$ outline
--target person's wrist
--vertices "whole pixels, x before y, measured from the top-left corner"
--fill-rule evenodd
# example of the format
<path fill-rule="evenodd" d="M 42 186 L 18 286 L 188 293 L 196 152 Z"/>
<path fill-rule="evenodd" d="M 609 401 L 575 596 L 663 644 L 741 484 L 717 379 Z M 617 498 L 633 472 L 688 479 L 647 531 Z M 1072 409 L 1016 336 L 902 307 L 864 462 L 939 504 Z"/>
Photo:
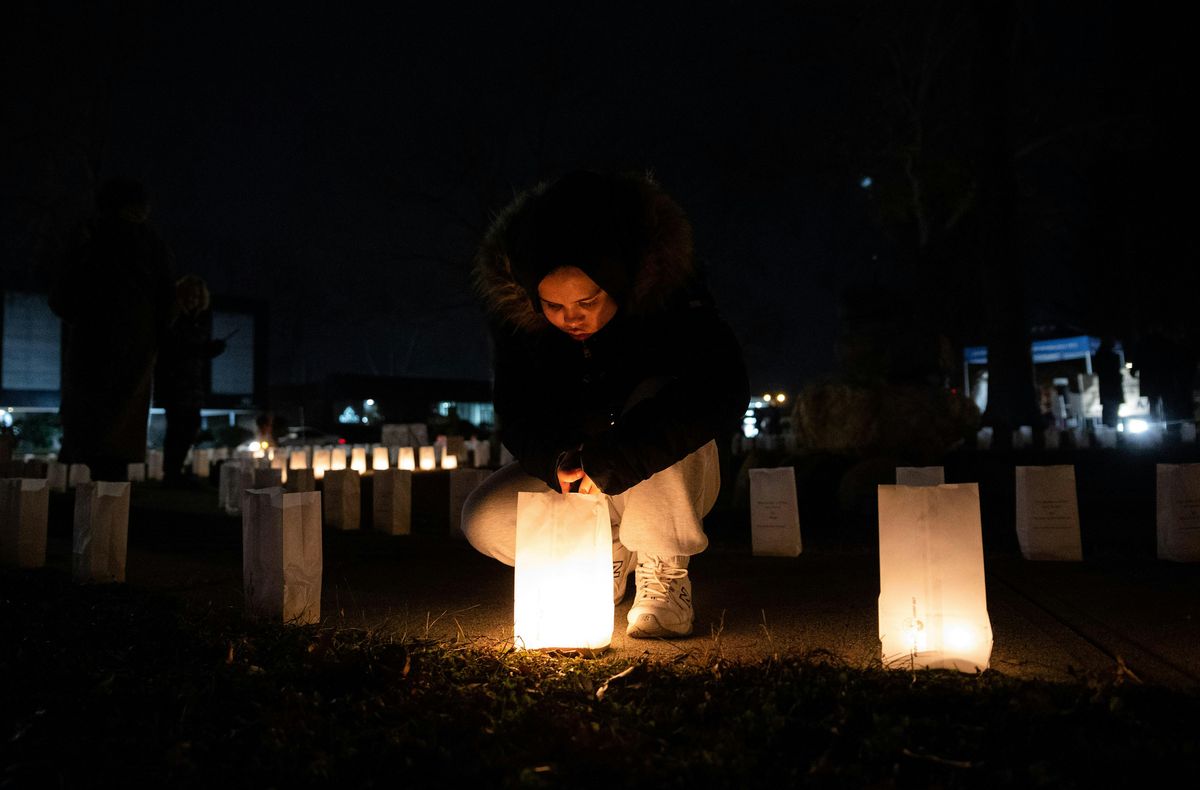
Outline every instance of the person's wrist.
<path fill-rule="evenodd" d="M 556 461 L 556 470 L 576 470 L 581 468 L 580 449 L 578 448 L 561 451 Z"/>

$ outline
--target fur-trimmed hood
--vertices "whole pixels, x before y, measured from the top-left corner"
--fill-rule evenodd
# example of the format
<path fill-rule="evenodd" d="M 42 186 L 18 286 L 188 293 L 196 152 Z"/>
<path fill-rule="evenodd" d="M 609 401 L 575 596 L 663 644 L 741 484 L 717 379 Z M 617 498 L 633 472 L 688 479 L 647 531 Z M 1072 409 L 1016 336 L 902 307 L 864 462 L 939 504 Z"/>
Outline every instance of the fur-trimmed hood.
<path fill-rule="evenodd" d="M 682 210 L 649 175 L 600 176 L 584 173 L 567 176 L 555 182 L 543 182 L 519 195 L 497 217 L 483 240 L 474 262 L 474 284 L 486 310 L 497 323 L 519 332 L 536 332 L 550 326 L 536 302 L 536 284 L 553 266 L 579 265 L 616 298 L 622 309 L 631 315 L 650 315 L 663 309 L 694 277 L 692 229 Z M 573 208 L 563 208 L 560 187 L 571 179 L 586 190 L 596 186 L 602 194 L 589 194 L 580 205 L 596 206 L 599 217 L 569 215 Z M 600 256 L 610 270 L 618 268 L 624 293 L 618 294 L 576 257 Z M 606 249 L 590 251 L 569 235 L 601 239 Z M 581 233 L 563 232 L 563 227 L 582 227 Z M 607 237 L 619 239 L 610 245 Z"/>

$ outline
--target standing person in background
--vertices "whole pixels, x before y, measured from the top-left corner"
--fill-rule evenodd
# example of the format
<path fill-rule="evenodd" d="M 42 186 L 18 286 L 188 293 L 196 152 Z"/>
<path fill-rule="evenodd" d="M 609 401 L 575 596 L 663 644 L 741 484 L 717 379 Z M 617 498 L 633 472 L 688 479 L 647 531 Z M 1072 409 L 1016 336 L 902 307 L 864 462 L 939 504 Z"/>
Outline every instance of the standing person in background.
<path fill-rule="evenodd" d="M 164 484 L 178 484 L 183 478 L 183 463 L 200 427 L 208 361 L 225 351 L 225 340 L 211 340 L 212 320 L 209 291 L 204 280 L 195 275 L 186 275 L 175 284 L 177 315 L 168 332 L 159 356 L 155 377 L 155 402 L 164 408 L 166 419 L 166 435 L 164 441 Z"/>
<path fill-rule="evenodd" d="M 1113 339 L 1105 334 L 1093 360 L 1093 369 L 1099 380 L 1099 393 L 1102 406 L 1102 422 L 1106 427 L 1115 428 L 1119 425 L 1119 408 L 1124 399 L 1122 376 L 1123 369 L 1121 359 L 1116 351 Z"/>
<path fill-rule="evenodd" d="M 126 480 L 128 463 L 144 462 L 153 370 L 160 342 L 170 322 L 174 305 L 172 259 L 168 247 L 149 224 L 150 196 L 144 184 L 128 178 L 112 178 L 103 184 L 97 194 L 97 217 L 86 228 L 79 243 L 60 272 L 50 296 L 50 308 L 63 319 L 65 330 L 61 415 L 63 434 L 60 461 L 88 465 L 94 480 Z"/>

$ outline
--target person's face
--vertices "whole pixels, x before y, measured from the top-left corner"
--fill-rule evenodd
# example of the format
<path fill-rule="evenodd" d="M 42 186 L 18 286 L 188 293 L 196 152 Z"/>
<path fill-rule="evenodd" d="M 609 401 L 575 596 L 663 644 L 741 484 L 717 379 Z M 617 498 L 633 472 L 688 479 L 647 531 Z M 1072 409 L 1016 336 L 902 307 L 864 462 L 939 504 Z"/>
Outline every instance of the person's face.
<path fill-rule="evenodd" d="M 575 267 L 563 267 L 546 276 L 538 285 L 538 294 L 544 315 L 550 323 L 576 340 L 583 341 L 603 328 L 617 312 L 617 303 L 589 277 L 581 270 Z"/>
<path fill-rule="evenodd" d="M 182 285 L 177 290 L 177 295 L 181 309 L 188 314 L 193 314 L 199 311 L 203 304 L 203 291 L 198 287 L 191 285 Z"/>

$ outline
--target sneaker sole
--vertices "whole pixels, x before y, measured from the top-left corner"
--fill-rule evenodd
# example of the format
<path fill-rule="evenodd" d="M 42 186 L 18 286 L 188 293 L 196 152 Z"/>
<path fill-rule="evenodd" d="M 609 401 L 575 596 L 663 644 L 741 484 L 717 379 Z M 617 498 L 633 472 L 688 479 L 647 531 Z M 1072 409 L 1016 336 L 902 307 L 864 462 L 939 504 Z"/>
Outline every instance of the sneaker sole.
<path fill-rule="evenodd" d="M 692 633 L 692 624 L 688 623 L 677 630 L 668 629 L 652 614 L 642 614 L 633 622 L 629 623 L 626 635 L 635 638 L 647 638 L 680 637 L 687 636 Z"/>

